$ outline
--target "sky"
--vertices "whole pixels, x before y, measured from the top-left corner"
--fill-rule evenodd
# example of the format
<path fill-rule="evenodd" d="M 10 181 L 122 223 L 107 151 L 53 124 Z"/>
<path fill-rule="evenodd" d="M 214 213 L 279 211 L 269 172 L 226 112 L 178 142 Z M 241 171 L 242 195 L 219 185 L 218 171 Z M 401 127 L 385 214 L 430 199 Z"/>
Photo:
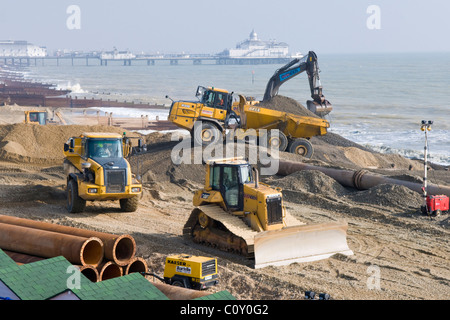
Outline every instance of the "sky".
<path fill-rule="evenodd" d="M 260 40 L 273 40 L 288 43 L 291 53 L 314 51 L 320 53 L 378 53 L 401 52 L 450 52 L 450 1 L 442 0 L 275 0 L 129 0 L 1 0 L 0 40 L 25 40 L 40 46 L 46 46 L 50 54 L 59 49 L 87 51 L 100 50 L 128 50 L 138 53 L 218 53 L 227 48 L 234 48 L 236 44 L 248 38 L 251 31 L 255 30 Z M 78 6 L 78 13 L 68 9 L 73 5 Z"/>

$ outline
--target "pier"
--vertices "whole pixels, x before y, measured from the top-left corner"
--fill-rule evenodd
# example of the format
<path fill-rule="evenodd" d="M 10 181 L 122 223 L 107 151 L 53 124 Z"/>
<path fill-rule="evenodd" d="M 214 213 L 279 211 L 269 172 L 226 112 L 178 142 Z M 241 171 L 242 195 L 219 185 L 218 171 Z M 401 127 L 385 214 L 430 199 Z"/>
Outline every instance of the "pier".
<path fill-rule="evenodd" d="M 35 57 L 4 57 L 0 56 L 0 63 L 7 65 L 30 67 L 31 66 L 105 66 L 119 65 L 123 66 L 142 65 L 153 66 L 157 64 L 176 65 L 188 63 L 195 65 L 211 64 L 222 65 L 246 65 L 269 64 L 284 64 L 292 60 L 290 57 L 241 57 L 237 58 L 215 55 L 197 54 L 199 55 L 170 54 L 165 55 L 149 56 L 137 56 L 133 58 L 119 58 L 107 59 L 103 58 L 99 55 L 95 56 L 88 55 L 82 56 L 57 56 Z"/>

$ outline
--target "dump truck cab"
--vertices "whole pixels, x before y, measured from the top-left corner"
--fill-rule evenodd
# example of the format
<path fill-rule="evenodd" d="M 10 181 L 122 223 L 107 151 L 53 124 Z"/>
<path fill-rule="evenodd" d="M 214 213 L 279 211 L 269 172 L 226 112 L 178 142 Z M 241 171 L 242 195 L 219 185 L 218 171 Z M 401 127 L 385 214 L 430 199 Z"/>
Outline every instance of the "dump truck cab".
<path fill-rule="evenodd" d="M 168 120 L 180 127 L 189 131 L 195 142 L 199 145 L 205 145 L 222 141 L 225 131 L 228 127 L 228 122 L 230 118 L 234 113 L 232 108 L 233 100 L 233 93 L 228 92 L 227 90 L 211 87 L 198 86 L 196 93 L 197 101 L 173 101 L 169 113 Z"/>
<path fill-rule="evenodd" d="M 190 131 L 193 129 L 195 121 L 203 119 L 207 121 L 211 121 L 221 126 L 220 122 L 224 122 L 229 112 L 232 108 L 232 94 L 225 90 L 212 87 L 208 87 L 198 86 L 195 96 L 198 98 L 198 101 L 174 101 L 171 106 L 169 114 L 169 120 L 178 125 L 178 126 Z"/>
<path fill-rule="evenodd" d="M 79 212 L 83 211 L 87 201 L 119 200 L 122 211 L 133 211 L 137 210 L 138 198 L 142 191 L 142 186 L 136 175 L 132 173 L 130 164 L 126 158 L 130 155 L 132 148 L 129 139 L 119 134 L 111 133 L 85 133 L 78 137 L 71 137 L 64 146 L 64 154 L 65 156 L 64 167 L 67 177 L 67 190 L 68 208 L 69 212 Z"/>

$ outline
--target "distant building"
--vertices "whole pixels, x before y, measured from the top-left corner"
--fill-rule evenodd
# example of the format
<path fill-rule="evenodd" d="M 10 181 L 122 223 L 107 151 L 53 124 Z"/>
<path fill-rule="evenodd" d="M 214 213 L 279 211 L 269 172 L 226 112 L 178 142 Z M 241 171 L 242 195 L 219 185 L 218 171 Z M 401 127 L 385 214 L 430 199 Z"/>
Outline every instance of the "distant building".
<path fill-rule="evenodd" d="M 46 47 L 41 47 L 24 41 L 0 40 L 0 57 L 14 58 L 15 57 L 30 58 L 43 57 L 47 57 L 47 51 Z"/>
<path fill-rule="evenodd" d="M 100 54 L 100 58 L 103 60 L 115 60 L 132 59 L 136 58 L 136 55 L 128 51 L 119 51 L 115 48 L 114 47 L 114 51 L 109 51 L 103 52 Z"/>
<path fill-rule="evenodd" d="M 265 41 L 258 39 L 257 33 L 253 30 L 250 34 L 249 39 L 243 41 L 237 44 L 236 48 L 232 49 L 227 49 L 218 55 L 229 58 L 262 58 L 260 57 L 269 58 L 284 58 L 289 57 L 289 45 L 283 42 L 269 41 Z"/>

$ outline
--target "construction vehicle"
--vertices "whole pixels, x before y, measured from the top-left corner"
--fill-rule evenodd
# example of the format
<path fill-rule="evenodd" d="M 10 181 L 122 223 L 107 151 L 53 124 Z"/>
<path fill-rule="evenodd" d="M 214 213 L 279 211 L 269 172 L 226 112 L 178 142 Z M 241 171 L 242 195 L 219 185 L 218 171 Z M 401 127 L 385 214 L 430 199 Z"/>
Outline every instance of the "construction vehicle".
<path fill-rule="evenodd" d="M 46 125 L 48 120 L 47 119 L 47 112 L 45 111 L 29 110 L 31 111 L 24 111 L 25 118 L 24 123 L 27 124 L 35 124 Z"/>
<path fill-rule="evenodd" d="M 301 58 L 296 58 L 281 68 L 276 71 L 267 84 L 265 93 L 262 102 L 266 102 L 271 100 L 277 94 L 279 89 L 282 84 L 300 74 L 306 71 L 308 76 L 312 100 L 307 100 L 307 109 L 319 116 L 322 117 L 328 114 L 332 111 L 332 106 L 330 102 L 326 100 L 322 92 L 322 88 L 319 75 L 319 69 L 317 56 L 313 51 L 309 51 L 308 55 Z"/>
<path fill-rule="evenodd" d="M 186 239 L 199 243 L 209 245 L 221 250 L 234 252 L 254 260 L 254 268 L 260 268 L 272 265 L 276 266 L 289 264 L 295 262 L 303 262 L 323 259 L 338 253 L 349 255 L 354 254 L 347 245 L 346 234 L 348 226 L 346 222 L 334 222 L 309 225 L 298 220 L 288 213 L 283 204 L 282 190 L 259 182 L 258 170 L 254 168 L 244 159 L 238 158 L 206 160 L 206 176 L 204 188 L 196 191 L 193 200 L 194 208 L 183 229 L 183 234 Z"/>
<path fill-rule="evenodd" d="M 197 290 L 203 290 L 218 284 L 217 259 L 207 257 L 182 254 L 167 256 L 166 258 L 163 278 L 153 273 L 144 273 L 144 275 L 150 275 L 155 277 L 167 284 L 180 287 Z"/>
<path fill-rule="evenodd" d="M 259 142 L 267 143 L 266 145 L 279 150 L 291 152 L 310 158 L 313 153 L 313 147 L 307 139 L 319 135 L 325 135 L 330 125 L 327 120 L 316 117 L 302 116 L 256 106 L 253 102 L 249 103 L 244 96 L 239 95 L 239 102 L 233 104 L 233 93 L 217 88 L 198 86 L 196 97 L 200 97 L 200 102 L 174 101 L 171 106 L 168 120 L 175 124 L 179 127 L 190 131 L 193 140 L 196 145 L 207 145 L 217 143 L 226 139 L 227 132 L 234 139 L 243 139 L 254 135 Z"/>
<path fill-rule="evenodd" d="M 64 168 L 67 178 L 67 208 L 70 213 L 81 213 L 85 208 L 87 201 L 119 200 L 121 210 L 129 213 L 137 210 L 139 197 L 142 193 L 142 185 L 139 177 L 132 173 L 130 164 L 127 158 L 135 151 L 139 151 L 143 148 L 142 141 L 138 139 L 138 146 L 133 148 L 130 138 L 120 134 L 112 133 L 91 132 L 82 134 L 78 137 L 71 137 L 64 145 Z"/>
<path fill-rule="evenodd" d="M 268 146 L 297 154 L 310 158 L 313 154 L 313 147 L 308 140 L 313 136 L 325 135 L 330 125 L 328 121 L 319 117 L 298 115 L 274 110 L 258 106 L 259 101 L 252 101 L 241 94 L 238 101 L 233 102 L 233 93 L 223 89 L 199 86 L 196 93 L 199 102 L 179 101 L 172 101 L 168 119 L 177 126 L 190 132 L 194 142 L 198 145 L 207 145 L 224 140 L 228 129 L 233 129 L 229 134 L 235 139 L 243 139 L 249 136 L 256 136 L 260 142 L 266 142 Z M 263 102 L 269 101 L 276 95 L 280 86 L 288 80 L 305 71 L 308 75 L 313 100 L 307 101 L 308 109 L 317 115 L 324 116 L 332 110 L 331 104 L 323 96 L 319 78 L 319 71 L 316 54 L 310 50 L 308 55 L 300 59 L 295 59 L 282 68 L 278 69 L 269 81 L 264 96 Z"/>

